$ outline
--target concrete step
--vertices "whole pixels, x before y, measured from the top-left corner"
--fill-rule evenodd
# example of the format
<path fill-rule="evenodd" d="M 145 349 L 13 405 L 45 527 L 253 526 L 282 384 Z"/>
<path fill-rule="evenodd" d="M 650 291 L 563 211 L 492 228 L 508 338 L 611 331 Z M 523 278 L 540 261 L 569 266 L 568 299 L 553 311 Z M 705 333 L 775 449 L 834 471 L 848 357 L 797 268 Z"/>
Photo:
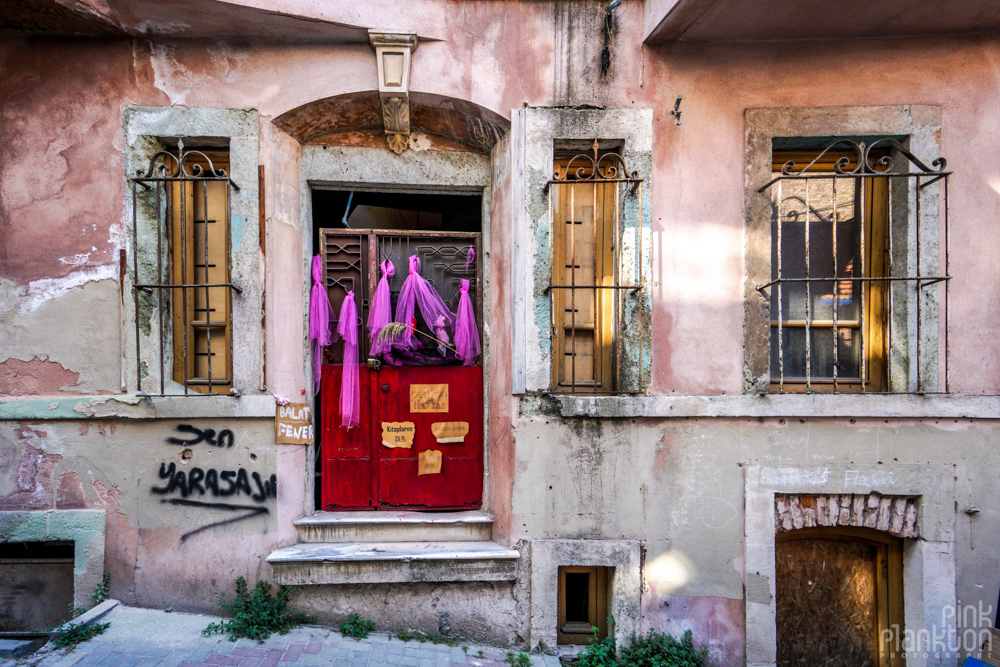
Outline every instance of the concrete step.
<path fill-rule="evenodd" d="M 493 518 L 485 512 L 476 510 L 456 512 L 379 511 L 342 512 L 318 512 L 302 517 L 294 522 L 301 542 L 308 543 L 420 542 L 450 542 L 489 541 L 491 537 Z"/>
<path fill-rule="evenodd" d="M 392 542 L 370 543 L 301 543 L 271 552 L 266 561 L 272 566 L 273 580 L 282 585 L 489 581 L 508 581 L 515 580 L 518 552 L 491 541 L 469 541 L 465 542 Z"/>

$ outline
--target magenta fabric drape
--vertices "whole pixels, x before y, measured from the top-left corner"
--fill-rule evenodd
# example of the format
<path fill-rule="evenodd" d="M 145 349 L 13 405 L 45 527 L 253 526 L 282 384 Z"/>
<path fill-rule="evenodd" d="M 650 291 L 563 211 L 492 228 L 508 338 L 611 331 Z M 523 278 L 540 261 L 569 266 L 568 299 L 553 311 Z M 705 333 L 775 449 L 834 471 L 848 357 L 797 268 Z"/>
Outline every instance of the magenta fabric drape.
<path fill-rule="evenodd" d="M 353 291 L 348 291 L 340 310 L 337 332 L 344 342 L 340 406 L 342 418 L 341 425 L 347 428 L 358 426 L 360 421 L 360 397 L 358 352 L 359 330 L 357 308 Z"/>
<path fill-rule="evenodd" d="M 481 351 L 481 346 L 472 303 L 469 296 L 470 280 L 460 279 L 460 294 L 454 330 L 454 336 L 455 344 L 458 354 L 464 365 L 468 366 L 473 364 Z"/>
<path fill-rule="evenodd" d="M 469 267 L 475 259 L 476 255 L 474 247 L 470 245 L 467 251 L 467 255 L 465 265 L 464 267 L 465 271 L 468 271 Z"/>
<path fill-rule="evenodd" d="M 309 312 L 309 333 L 313 363 L 313 376 L 314 392 L 318 392 L 320 388 L 323 356 L 323 348 L 332 342 L 332 337 L 330 315 L 331 308 L 323 277 L 323 264 L 321 256 L 317 255 L 312 258 L 311 269 L 313 284 L 310 295 Z"/>
<path fill-rule="evenodd" d="M 367 324 L 371 347 L 371 355 L 381 354 L 391 349 L 391 341 L 387 338 L 380 347 L 376 342 L 379 334 L 384 327 L 392 322 L 391 289 L 390 280 L 395 274 L 394 264 L 388 259 L 381 263 L 382 274 L 375 292 Z"/>
<path fill-rule="evenodd" d="M 418 256 L 412 254 L 409 258 L 409 273 L 401 289 L 398 299 L 395 321 L 416 327 L 415 308 L 419 307 L 421 315 L 436 337 L 445 343 L 451 342 L 446 331 L 454 325 L 455 318 L 433 286 L 419 274 L 421 264 Z M 398 343 L 410 351 L 419 346 L 413 342 L 413 330 L 409 328 Z M 445 348 L 439 344 L 440 353 L 445 354 Z"/>

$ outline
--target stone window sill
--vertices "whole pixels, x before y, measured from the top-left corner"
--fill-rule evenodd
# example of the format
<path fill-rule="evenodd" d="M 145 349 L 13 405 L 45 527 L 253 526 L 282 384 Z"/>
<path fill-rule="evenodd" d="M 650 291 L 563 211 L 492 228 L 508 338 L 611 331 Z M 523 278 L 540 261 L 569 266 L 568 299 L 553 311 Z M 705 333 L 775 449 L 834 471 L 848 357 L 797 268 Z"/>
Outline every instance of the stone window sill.
<path fill-rule="evenodd" d="M 966 418 L 971 419 L 994 418 L 1000 413 L 1000 396 L 926 395 L 783 395 L 664 396 L 555 396 L 563 417 L 628 418 L 779 418 L 916 418 Z"/>
<path fill-rule="evenodd" d="M 0 420 L 18 420 L 45 421 L 67 419 L 97 419 L 104 418 L 127 419 L 260 418 L 274 418 L 277 404 L 270 394 L 261 394 L 237 396 L 179 396 L 141 397 L 134 394 L 118 394 L 120 395 L 24 397 L 0 399 Z"/>

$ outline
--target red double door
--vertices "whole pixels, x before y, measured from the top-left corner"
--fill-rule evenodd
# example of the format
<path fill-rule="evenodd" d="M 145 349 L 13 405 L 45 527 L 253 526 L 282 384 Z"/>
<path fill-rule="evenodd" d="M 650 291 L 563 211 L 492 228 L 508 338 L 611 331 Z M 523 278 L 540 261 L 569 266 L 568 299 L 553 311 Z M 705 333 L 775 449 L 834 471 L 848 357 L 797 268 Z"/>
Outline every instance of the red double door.
<path fill-rule="evenodd" d="M 431 508 L 444 509 L 479 508 L 483 487 L 483 412 L 482 369 L 480 365 L 395 366 L 383 364 L 377 369 L 367 367 L 367 309 L 376 284 L 376 267 L 384 258 L 392 259 L 397 271 L 392 285 L 394 309 L 396 296 L 406 274 L 408 254 L 419 254 L 423 264 L 421 274 L 430 279 L 451 309 L 456 310 L 459 278 L 475 280 L 477 267 L 464 265 L 469 244 L 478 245 L 478 234 L 456 235 L 431 235 L 324 230 L 323 245 L 327 284 L 335 317 L 348 290 L 354 290 L 359 309 L 359 331 L 365 340 L 359 353 L 360 425 L 351 429 L 343 428 L 340 410 L 342 351 L 338 345 L 328 348 L 322 371 L 321 404 L 321 477 L 323 509 Z M 413 423 L 411 447 L 389 447 L 383 444 L 384 424 L 407 431 Z M 420 453 L 435 450 L 441 452 L 440 472 L 418 475 Z M 427 385 L 433 385 L 436 398 L 432 405 L 411 406 L 411 395 L 419 397 Z M 465 435 L 441 434 L 444 423 L 468 424 L 468 431 Z M 481 328 L 480 299 L 476 298 L 476 317 Z"/>

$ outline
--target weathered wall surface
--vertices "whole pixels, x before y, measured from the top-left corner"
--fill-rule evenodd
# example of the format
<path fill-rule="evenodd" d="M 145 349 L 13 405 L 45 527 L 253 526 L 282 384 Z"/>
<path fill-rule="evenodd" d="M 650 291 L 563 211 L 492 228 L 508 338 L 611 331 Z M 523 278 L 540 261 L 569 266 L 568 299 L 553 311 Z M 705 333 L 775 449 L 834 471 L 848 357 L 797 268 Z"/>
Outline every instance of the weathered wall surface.
<path fill-rule="evenodd" d="M 98 406 L 103 419 L 88 421 L 51 397 L 122 391 L 120 252 L 126 248 L 123 105 L 253 108 L 260 112 L 260 161 L 265 167 L 266 389 L 293 398 L 306 390 L 299 145 L 270 122 L 282 113 L 319 99 L 375 90 L 374 54 L 366 44 L 251 45 L 200 41 L 0 39 L 0 396 L 41 398 L 15 413 L 28 420 L 0 422 L 0 509 L 101 508 L 108 512 L 107 551 L 114 595 L 130 603 L 212 611 L 237 574 L 264 576 L 267 551 L 295 540 L 291 522 L 307 505 L 307 449 L 275 445 L 268 420 L 116 419 L 117 406 Z M 652 394 L 737 395 L 743 388 L 744 114 L 745 108 L 927 104 L 941 107 L 941 149 L 951 169 L 952 387 L 961 394 L 1000 394 L 1000 311 L 982 306 L 998 301 L 1000 169 L 990 150 L 1000 126 L 1000 41 L 987 37 L 788 44 L 641 46 L 643 12 L 639 2 L 623 2 L 611 41 L 609 70 L 601 73 L 603 2 L 421 2 L 352 8 L 351 20 L 375 28 L 413 29 L 428 37 L 413 54 L 412 91 L 453 104 L 470 102 L 506 118 L 520 106 L 594 105 L 652 110 Z M 490 493 L 501 536 L 509 540 L 597 538 L 646 540 L 643 625 L 677 632 L 691 626 L 727 665 L 743 660 L 744 599 L 758 601 L 769 593 L 757 580 L 743 580 L 743 464 L 815 465 L 954 463 L 958 504 L 978 505 L 982 513 L 956 520 L 958 595 L 964 602 L 996 600 L 997 507 L 990 444 L 997 435 L 994 422 L 877 420 L 563 420 L 544 411 L 534 396 L 517 412 L 510 400 L 506 275 L 512 275 L 504 234 L 512 192 L 495 193 L 492 223 L 491 408 L 498 418 L 491 439 Z M 347 591 L 340 612 L 355 603 L 396 623 L 406 605 L 417 607 L 427 632 L 439 608 L 466 609 L 458 588 L 427 586 L 393 602 L 387 590 Z M 233 446 L 192 445 L 192 459 L 182 462 L 183 446 L 168 443 L 180 424 L 234 433 Z M 477 592 L 495 619 L 521 608 L 517 590 L 484 587 Z M 277 500 L 257 487 L 255 471 L 263 484 L 275 473 L 282 489 Z M 215 496 L 207 471 L 228 491 L 222 472 L 232 472 L 233 493 Z M 683 93 L 683 125 L 675 126 L 668 111 Z M 318 610 L 324 598 L 300 593 L 302 605 Z M 74 420 L 46 421 L 49 404 Z M 516 635 L 514 625 L 498 624 L 497 639 Z M 486 611 L 468 621 L 470 629 L 485 623 Z"/>
<path fill-rule="evenodd" d="M 563 420 L 535 417 L 521 419 L 517 429 L 512 539 L 645 539 L 643 626 L 679 632 L 690 627 L 726 666 L 743 662 L 743 600 L 769 596 L 766 582 L 747 581 L 744 565 L 744 466 L 753 463 L 765 466 L 801 465 L 805 482 L 843 475 L 846 485 L 863 493 L 873 482 L 869 474 L 851 474 L 851 466 L 954 464 L 955 505 L 936 508 L 944 514 L 959 515 L 955 525 L 958 598 L 965 604 L 995 605 L 1000 523 L 999 480 L 981 473 L 1000 433 L 993 422 L 954 420 L 907 422 L 880 420 L 668 420 Z M 972 504 L 982 511 L 970 519 L 962 511 Z M 931 495 L 934 478 L 921 483 L 926 495 Z M 879 479 L 891 488 L 894 478 Z"/>
<path fill-rule="evenodd" d="M 243 420 L 235 424 L 219 420 L 153 421 L 65 421 L 42 423 L 0 423 L 0 510 L 104 509 L 107 513 L 105 566 L 111 575 L 112 596 L 131 603 L 181 610 L 210 610 L 223 598 L 231 598 L 234 578 L 241 574 L 252 580 L 266 574 L 265 556 L 277 543 L 278 488 L 273 423 L 265 420 Z"/>

